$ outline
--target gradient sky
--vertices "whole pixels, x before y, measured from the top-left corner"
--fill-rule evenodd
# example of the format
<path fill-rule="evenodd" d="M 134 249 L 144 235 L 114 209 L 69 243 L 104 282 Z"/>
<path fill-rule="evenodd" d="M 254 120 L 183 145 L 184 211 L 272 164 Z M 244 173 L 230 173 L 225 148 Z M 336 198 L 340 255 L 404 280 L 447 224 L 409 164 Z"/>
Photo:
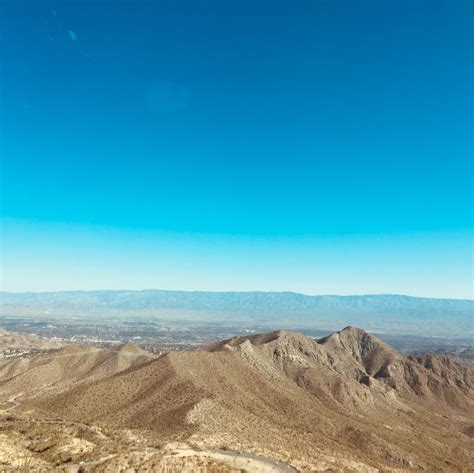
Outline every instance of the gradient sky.
<path fill-rule="evenodd" d="M 119 288 L 153 288 L 211 290 L 293 290 L 312 294 L 401 293 L 429 296 L 472 298 L 473 231 L 472 104 L 473 7 L 471 1 L 291 1 L 161 2 L 8 0 L 0 4 L 0 150 L 2 162 L 2 289 L 11 291 Z"/>

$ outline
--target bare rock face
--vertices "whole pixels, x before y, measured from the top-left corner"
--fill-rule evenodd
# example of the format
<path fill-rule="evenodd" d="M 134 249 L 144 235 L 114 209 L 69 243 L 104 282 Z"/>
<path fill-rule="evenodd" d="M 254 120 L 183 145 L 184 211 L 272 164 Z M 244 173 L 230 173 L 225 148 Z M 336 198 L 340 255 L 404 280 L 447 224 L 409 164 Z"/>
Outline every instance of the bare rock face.
<path fill-rule="evenodd" d="M 455 359 L 444 356 L 404 356 L 376 337 L 359 328 L 347 327 L 319 340 L 315 340 L 300 334 L 283 331 L 255 335 L 248 337 L 237 337 L 209 347 L 210 351 L 228 350 L 236 352 L 263 372 L 271 373 L 275 367 L 310 393 L 313 389 L 315 396 L 324 396 L 341 403 L 350 403 L 353 407 L 366 408 L 372 406 L 375 401 L 374 395 L 383 397 L 383 403 L 389 397 L 397 397 L 399 401 L 412 399 L 417 395 L 429 400 L 445 403 L 461 409 L 469 409 L 472 405 L 472 371 L 462 365 Z"/>
<path fill-rule="evenodd" d="M 404 356 L 369 333 L 355 327 L 348 327 L 319 340 L 286 330 L 229 339 L 191 352 L 171 352 L 155 358 L 129 343 L 109 350 L 69 347 L 43 357 L 0 369 L 0 396 L 6 398 L 16 392 L 23 392 L 20 408 L 55 419 L 101 425 L 119 432 L 145 432 L 159 442 L 192 440 L 201 449 L 220 449 L 223 445 L 232 450 L 258 452 L 295 466 L 301 471 L 390 471 L 394 469 L 436 471 L 459 471 L 474 460 L 472 453 L 472 427 L 474 423 L 474 391 L 471 371 L 455 360 L 444 356 Z M 40 383 L 47 379 L 52 383 L 43 390 Z"/>
<path fill-rule="evenodd" d="M 360 329 L 351 327 L 346 328 L 320 340 L 319 341 L 327 350 L 340 357 L 346 359 L 351 358 L 361 366 L 368 376 L 376 378 L 380 378 L 387 377 L 391 364 L 400 361 L 401 355 L 389 346 L 374 336 Z"/>

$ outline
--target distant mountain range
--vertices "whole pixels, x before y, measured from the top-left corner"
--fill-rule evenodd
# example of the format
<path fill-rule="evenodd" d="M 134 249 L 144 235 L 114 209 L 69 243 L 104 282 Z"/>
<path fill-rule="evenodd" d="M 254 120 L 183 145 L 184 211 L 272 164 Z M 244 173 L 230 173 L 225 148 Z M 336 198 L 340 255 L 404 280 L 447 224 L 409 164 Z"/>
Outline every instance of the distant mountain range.
<path fill-rule="evenodd" d="M 371 330 L 434 336 L 473 336 L 474 300 L 424 298 L 401 295 L 377 295 L 343 296 L 329 295 L 311 296 L 290 292 L 201 292 L 150 290 L 137 291 L 125 290 L 109 291 L 82 291 L 23 293 L 0 292 L 2 315 L 11 315 L 28 308 L 29 312 L 37 310 L 53 309 L 57 312 L 63 310 L 80 314 L 84 312 L 118 311 L 133 315 L 138 313 L 142 316 L 147 313 L 157 316 L 170 310 L 174 321 L 181 321 L 180 310 L 183 320 L 190 320 L 228 323 L 234 321 L 272 326 L 301 327 L 315 326 L 331 329 L 349 324 L 363 326 Z"/>

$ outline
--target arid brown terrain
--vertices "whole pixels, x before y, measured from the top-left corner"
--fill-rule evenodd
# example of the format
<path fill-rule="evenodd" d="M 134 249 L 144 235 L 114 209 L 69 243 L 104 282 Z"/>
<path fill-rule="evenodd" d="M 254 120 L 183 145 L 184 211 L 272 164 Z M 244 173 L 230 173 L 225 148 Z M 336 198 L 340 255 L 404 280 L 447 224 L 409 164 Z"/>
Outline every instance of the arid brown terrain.
<path fill-rule="evenodd" d="M 43 350 L 59 348 L 61 345 L 57 342 L 36 336 L 31 336 L 18 333 L 13 333 L 0 328 L 0 349 L 3 353 L 9 350 L 13 351 L 18 350 L 22 350 L 26 351 L 31 350 Z"/>
<path fill-rule="evenodd" d="M 86 345 L 71 345 L 58 349 L 0 360 L 0 471 L 118 471 L 301 472 L 317 471 L 336 472 L 443 471 L 469 472 L 474 464 L 474 388 L 472 372 L 452 357 L 431 355 L 404 356 L 362 329 L 348 327 L 318 341 L 297 333 L 281 331 L 229 339 L 191 352 L 169 352 L 157 357 L 129 343 L 108 350 Z"/>

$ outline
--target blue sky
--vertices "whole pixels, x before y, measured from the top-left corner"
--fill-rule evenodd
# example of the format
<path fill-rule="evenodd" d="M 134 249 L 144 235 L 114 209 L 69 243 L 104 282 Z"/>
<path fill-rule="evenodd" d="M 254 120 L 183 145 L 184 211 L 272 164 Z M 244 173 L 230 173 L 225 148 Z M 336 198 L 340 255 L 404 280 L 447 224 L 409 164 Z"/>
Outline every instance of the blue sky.
<path fill-rule="evenodd" d="M 221 290 L 291 290 L 309 293 L 364 293 L 391 292 L 444 297 L 472 298 L 472 2 L 285 1 L 222 2 L 20 1 L 1 5 L 1 106 L 2 206 L 2 287 L 6 290 L 47 290 L 107 288 L 149 288 Z"/>

